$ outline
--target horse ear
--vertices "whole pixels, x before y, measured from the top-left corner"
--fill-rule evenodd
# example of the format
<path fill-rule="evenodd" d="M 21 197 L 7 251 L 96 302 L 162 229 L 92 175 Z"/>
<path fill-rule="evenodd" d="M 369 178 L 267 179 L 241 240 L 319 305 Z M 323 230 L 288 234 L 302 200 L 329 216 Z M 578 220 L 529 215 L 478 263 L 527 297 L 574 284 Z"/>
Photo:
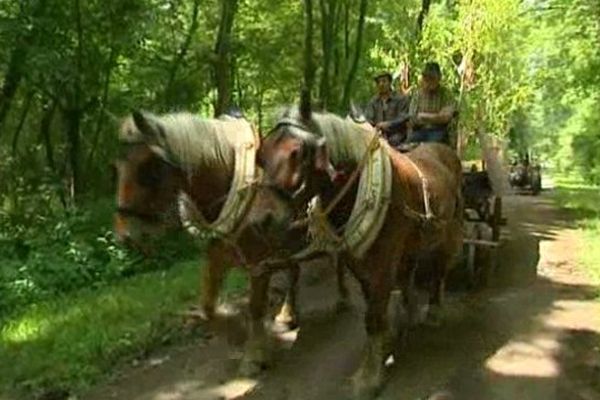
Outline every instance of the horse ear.
<path fill-rule="evenodd" d="M 363 112 L 356 104 L 352 99 L 350 102 L 350 111 L 349 109 L 351 119 L 356 122 L 358 123 L 362 123 L 367 122 L 366 118 Z"/>
<path fill-rule="evenodd" d="M 311 96 L 310 91 L 308 88 L 304 87 L 301 92 L 300 105 L 300 112 L 301 118 L 305 121 L 310 121 L 311 117 Z"/>
<path fill-rule="evenodd" d="M 144 137 L 148 139 L 155 140 L 158 132 L 157 128 L 156 123 L 151 116 L 147 113 L 135 109 L 132 113 L 132 117 L 135 125 L 138 130 L 142 133 Z"/>
<path fill-rule="evenodd" d="M 328 171 L 331 165 L 328 152 L 326 145 L 326 141 L 325 138 L 319 138 L 316 143 L 315 156 L 315 169 L 319 171 Z"/>

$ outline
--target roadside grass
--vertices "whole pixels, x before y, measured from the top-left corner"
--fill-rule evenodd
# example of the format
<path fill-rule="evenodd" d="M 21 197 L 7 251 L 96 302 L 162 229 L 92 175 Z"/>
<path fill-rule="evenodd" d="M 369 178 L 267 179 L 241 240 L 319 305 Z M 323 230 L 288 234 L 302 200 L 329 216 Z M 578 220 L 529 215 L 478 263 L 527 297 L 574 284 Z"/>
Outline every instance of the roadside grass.
<path fill-rule="evenodd" d="M 581 252 L 580 259 L 595 284 L 600 285 L 600 188 L 596 186 L 592 186 L 584 182 L 579 178 L 568 176 L 559 176 L 554 178 L 555 185 L 554 198 L 558 205 L 571 211 L 576 221 L 577 225 L 582 232 L 584 241 L 584 251 Z"/>
<path fill-rule="evenodd" d="M 78 291 L 59 298 L 32 305 L 18 314 L 1 321 L 0 336 L 0 391 L 25 398 L 36 398 L 43 393 L 77 393 L 102 379 L 107 373 L 126 360 L 141 356 L 159 345 L 185 339 L 181 317 L 176 314 L 197 300 L 199 286 L 199 262 L 190 260 L 178 263 L 166 271 L 156 271 L 131 277 L 101 288 Z M 230 273 L 224 289 L 226 295 L 241 291 L 245 286 L 245 275 L 240 271 Z"/>

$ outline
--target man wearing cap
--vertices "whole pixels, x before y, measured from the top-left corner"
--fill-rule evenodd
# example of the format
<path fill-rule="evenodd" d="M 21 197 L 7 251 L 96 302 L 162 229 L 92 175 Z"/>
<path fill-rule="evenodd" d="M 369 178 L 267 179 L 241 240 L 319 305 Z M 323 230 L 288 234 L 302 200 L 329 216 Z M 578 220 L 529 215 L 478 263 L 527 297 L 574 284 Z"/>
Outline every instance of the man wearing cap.
<path fill-rule="evenodd" d="M 411 131 L 409 131 L 408 142 L 437 142 L 449 144 L 448 126 L 456 114 L 456 108 L 454 100 L 450 92 L 443 86 L 440 83 L 442 75 L 439 64 L 435 62 L 428 62 L 425 66 L 423 70 L 419 87 L 412 94 L 409 109 Z"/>
<path fill-rule="evenodd" d="M 377 89 L 377 95 L 371 99 L 367 106 L 365 115 L 367 120 L 373 125 L 380 129 L 389 140 L 396 139 L 395 136 L 402 135 L 402 128 L 401 124 L 394 124 L 392 127 L 392 122 L 402 118 L 402 116 L 408 114 L 408 110 L 409 102 L 407 97 L 393 92 L 392 87 L 392 75 L 388 72 L 384 72 L 374 77 Z"/>

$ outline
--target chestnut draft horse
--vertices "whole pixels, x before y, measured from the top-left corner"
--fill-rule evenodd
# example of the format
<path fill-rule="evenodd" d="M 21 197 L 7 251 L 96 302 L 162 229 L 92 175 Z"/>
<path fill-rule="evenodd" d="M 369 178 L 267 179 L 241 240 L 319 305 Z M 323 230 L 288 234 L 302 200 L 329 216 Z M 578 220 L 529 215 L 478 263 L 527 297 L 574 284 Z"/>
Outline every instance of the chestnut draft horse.
<path fill-rule="evenodd" d="M 457 156 L 449 147 L 439 144 L 421 144 L 409 153 L 402 154 L 388 147 L 377 136 L 373 128 L 332 114 L 311 112 L 309 102 L 303 98 L 301 107 L 288 109 L 262 145 L 259 154 L 259 162 L 264 169 L 269 184 L 287 192 L 296 194 L 291 204 L 298 209 L 306 209 L 309 200 L 318 194 L 324 206 L 331 202 L 346 185 L 331 179 L 332 171 L 350 176 L 360 165 L 372 143 L 386 146 L 391 163 L 391 196 L 383 224 L 372 244 L 360 259 L 352 256 L 350 251 L 345 251 L 347 264 L 359 282 L 367 305 L 365 320 L 367 340 L 361 365 L 353 377 L 354 388 L 359 397 L 371 397 L 379 391 L 384 375 L 384 362 L 391 351 L 395 333 L 388 322 L 387 309 L 391 291 L 397 282 L 402 286 L 404 301 L 410 319 L 414 319 L 416 308 L 412 284 L 417 257 L 427 254 L 432 258 L 428 277 L 430 301 L 429 318 L 436 317 L 442 304 L 445 278 L 462 246 L 461 164 Z M 340 226 L 340 218 L 348 218 L 357 193 L 355 189 L 348 191 L 329 215 L 333 225 Z"/>
<path fill-rule="evenodd" d="M 122 241 L 138 247 L 143 246 L 144 237 L 164 231 L 164 226 L 179 218 L 182 194 L 187 200 L 185 213 L 207 222 L 217 221 L 229 195 L 235 173 L 235 139 L 230 139 L 242 130 L 253 129 L 244 118 L 203 119 L 188 113 L 177 113 L 158 116 L 144 112 L 134 112 L 122 125 L 119 138 L 123 150 L 115 164 L 117 171 L 117 209 L 114 226 L 117 237 Z M 250 299 L 251 324 L 246 354 L 241 366 L 245 375 L 254 373 L 265 365 L 267 349 L 263 347 L 262 315 L 267 303 L 268 273 L 255 278 L 253 270 L 260 261 L 270 256 L 276 248 L 294 249 L 304 246 L 305 233 L 291 232 L 281 236 L 282 226 L 288 227 L 292 217 L 286 203 L 280 200 L 281 193 L 259 185 L 254 185 L 255 192 L 246 212 L 230 235 L 219 235 L 210 241 L 208 247 L 208 264 L 203 272 L 201 308 L 207 318 L 213 318 L 215 311 L 215 304 L 228 266 L 244 264 L 250 273 L 251 293 L 257 294 Z M 297 264 L 281 265 L 290 269 L 290 281 L 284 304 L 276 319 L 280 322 L 292 326 L 297 322 L 296 298 L 299 269 Z M 348 292 L 344 285 L 343 268 L 338 267 L 338 288 L 343 302 Z M 249 161 L 253 168 L 255 162 L 255 153 Z"/>

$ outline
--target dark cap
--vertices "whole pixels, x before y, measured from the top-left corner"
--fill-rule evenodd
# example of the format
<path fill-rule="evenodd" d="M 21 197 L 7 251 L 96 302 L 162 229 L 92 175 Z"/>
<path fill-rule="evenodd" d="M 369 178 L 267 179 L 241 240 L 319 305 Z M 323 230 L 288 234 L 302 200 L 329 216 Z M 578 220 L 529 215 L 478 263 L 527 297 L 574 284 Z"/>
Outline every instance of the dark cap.
<path fill-rule="evenodd" d="M 378 81 L 380 78 L 387 77 L 390 82 L 394 81 L 393 80 L 393 77 L 391 73 L 387 72 L 382 72 L 374 76 L 374 81 Z"/>
<path fill-rule="evenodd" d="M 438 63 L 436 62 L 430 62 L 426 63 L 423 69 L 422 74 L 423 76 L 434 77 L 441 77 L 441 69 Z"/>

